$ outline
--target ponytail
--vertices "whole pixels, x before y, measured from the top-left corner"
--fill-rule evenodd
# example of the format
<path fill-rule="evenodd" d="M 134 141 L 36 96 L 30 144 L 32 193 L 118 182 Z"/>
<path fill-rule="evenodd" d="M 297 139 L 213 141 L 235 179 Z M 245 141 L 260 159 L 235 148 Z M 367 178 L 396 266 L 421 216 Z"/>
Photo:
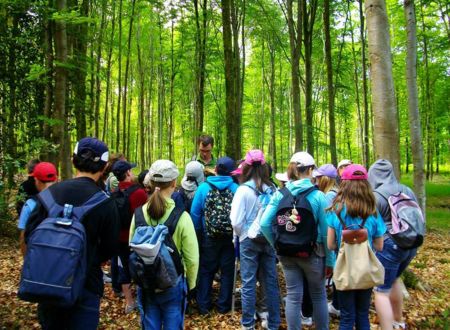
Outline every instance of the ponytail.
<path fill-rule="evenodd" d="M 162 218 L 166 212 L 167 208 L 167 204 L 166 200 L 162 194 L 162 190 L 163 190 L 171 186 L 173 181 L 167 182 L 160 182 L 150 181 L 150 184 L 152 192 L 149 198 L 147 212 L 151 219 L 158 220 Z"/>

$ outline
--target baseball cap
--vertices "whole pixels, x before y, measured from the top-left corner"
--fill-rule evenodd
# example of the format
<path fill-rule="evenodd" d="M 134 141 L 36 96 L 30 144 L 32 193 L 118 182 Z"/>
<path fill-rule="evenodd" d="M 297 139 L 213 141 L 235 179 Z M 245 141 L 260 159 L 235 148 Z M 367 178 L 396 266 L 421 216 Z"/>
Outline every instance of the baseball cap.
<path fill-rule="evenodd" d="M 179 176 L 179 172 L 176 166 L 172 161 L 168 160 L 156 160 L 151 166 L 148 172 L 144 181 L 144 184 L 147 185 L 148 180 L 159 182 L 169 182 L 175 180 Z"/>
<path fill-rule="evenodd" d="M 336 178 L 337 176 L 337 171 L 335 167 L 331 164 L 326 164 L 313 171 L 312 175 L 313 177 L 317 177 L 326 176 L 332 178 Z"/>
<path fill-rule="evenodd" d="M 192 183 L 196 186 L 200 185 L 205 179 L 204 178 L 204 167 L 200 162 L 196 161 L 190 161 L 186 166 L 184 175 L 181 182 L 181 186 L 187 190 L 192 191 L 193 189 Z"/>
<path fill-rule="evenodd" d="M 275 176 L 276 179 L 281 182 L 288 182 L 289 180 L 287 173 L 288 172 L 283 172 L 285 173 L 276 173 Z"/>
<path fill-rule="evenodd" d="M 230 173 L 236 169 L 235 162 L 232 158 L 226 156 L 218 159 L 216 165 L 216 173 L 219 175 L 230 175 L 232 174 Z"/>
<path fill-rule="evenodd" d="M 261 150 L 257 149 L 255 149 L 247 152 L 244 162 L 248 165 L 252 166 L 253 164 L 258 162 L 262 165 L 265 164 L 265 159 L 264 154 Z"/>
<path fill-rule="evenodd" d="M 95 138 L 91 137 L 86 137 L 77 142 L 74 150 L 74 154 L 79 156 L 85 159 L 89 159 L 95 162 L 101 161 L 106 163 L 109 158 L 109 153 L 108 148 L 105 143 Z"/>
<path fill-rule="evenodd" d="M 356 164 L 352 164 L 348 166 L 347 166 L 342 173 L 341 178 L 343 180 L 367 180 L 368 178 L 367 170 L 362 165 Z"/>
<path fill-rule="evenodd" d="M 347 166 L 352 164 L 352 161 L 347 159 L 342 159 L 344 160 L 341 160 L 338 164 L 337 168 L 340 168 L 342 166 Z"/>
<path fill-rule="evenodd" d="M 311 166 L 315 165 L 315 161 L 314 159 L 309 153 L 302 151 L 303 152 L 298 152 L 294 154 L 291 158 L 290 162 L 292 162 L 297 163 L 297 167 L 304 167 Z"/>
<path fill-rule="evenodd" d="M 134 163 L 130 163 L 124 160 L 119 160 L 113 164 L 112 169 L 113 174 L 117 177 L 121 175 L 131 169 L 136 167 L 136 164 Z"/>
<path fill-rule="evenodd" d="M 39 162 L 35 167 L 33 173 L 29 175 L 34 177 L 40 181 L 45 182 L 52 182 L 57 180 L 58 176 L 56 167 L 51 163 L 47 162 Z"/>
<path fill-rule="evenodd" d="M 231 176 L 242 175 L 243 171 L 243 166 L 244 162 L 243 162 L 236 168 L 238 169 L 236 169 L 229 174 L 233 175 Z"/>

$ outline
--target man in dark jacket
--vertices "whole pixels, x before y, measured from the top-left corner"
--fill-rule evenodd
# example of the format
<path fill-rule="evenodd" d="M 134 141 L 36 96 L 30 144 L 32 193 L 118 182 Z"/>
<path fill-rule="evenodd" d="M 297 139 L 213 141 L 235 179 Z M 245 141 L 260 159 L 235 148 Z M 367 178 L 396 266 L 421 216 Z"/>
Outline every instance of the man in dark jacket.
<path fill-rule="evenodd" d="M 388 229 L 387 234 L 385 234 L 383 250 L 377 253 L 378 258 L 385 268 L 385 279 L 384 284 L 375 288 L 375 305 L 380 324 L 382 330 L 405 328 L 405 324 L 402 320 L 403 296 L 399 279 L 401 274 L 406 268 L 417 253 L 417 248 L 408 249 L 404 249 L 398 246 L 388 233 L 392 227 L 391 214 L 391 210 L 388 201 L 389 196 L 401 192 L 407 195 L 411 198 L 416 201 L 416 197 L 410 188 L 399 183 L 395 175 L 392 164 L 388 160 L 378 159 L 370 168 L 368 172 L 368 180 L 374 190 L 377 203 L 377 208 L 384 220 Z"/>
<path fill-rule="evenodd" d="M 87 265 L 86 280 L 84 288 L 76 304 L 70 308 L 66 308 L 42 303 L 38 304 L 38 312 L 39 320 L 43 329 L 96 329 L 99 322 L 100 298 L 103 294 L 103 275 L 100 265 L 118 253 L 117 252 L 120 223 L 116 205 L 112 199 L 107 199 L 90 210 L 82 220 L 85 229 L 86 237 Z M 82 205 L 92 196 L 101 190 L 96 182 L 101 178 L 108 159 L 108 148 L 103 142 L 91 137 L 87 137 L 80 140 L 76 145 L 73 155 L 73 164 L 76 169 L 75 178 L 58 183 L 48 188 L 58 205 L 70 204 L 75 207 Z M 32 231 L 47 217 L 47 211 L 39 200 L 26 226 L 25 237 L 26 243 Z"/>

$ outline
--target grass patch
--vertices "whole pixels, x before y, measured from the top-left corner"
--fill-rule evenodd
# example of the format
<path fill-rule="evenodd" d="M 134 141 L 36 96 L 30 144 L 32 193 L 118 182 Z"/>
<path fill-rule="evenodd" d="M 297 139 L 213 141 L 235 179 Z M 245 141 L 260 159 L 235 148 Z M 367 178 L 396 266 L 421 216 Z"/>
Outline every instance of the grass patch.
<path fill-rule="evenodd" d="M 449 216 L 450 214 L 449 209 L 435 208 L 427 208 L 427 213 L 426 211 L 427 217 L 426 219 L 427 223 L 427 229 L 430 230 L 439 230 L 449 232 L 450 230 L 450 225 Z"/>

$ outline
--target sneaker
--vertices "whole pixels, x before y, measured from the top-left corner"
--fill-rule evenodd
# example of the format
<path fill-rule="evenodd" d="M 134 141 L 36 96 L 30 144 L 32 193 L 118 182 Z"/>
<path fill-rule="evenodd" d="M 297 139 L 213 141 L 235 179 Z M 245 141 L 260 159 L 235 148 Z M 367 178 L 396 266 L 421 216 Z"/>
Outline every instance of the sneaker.
<path fill-rule="evenodd" d="M 103 282 L 106 284 L 108 284 L 112 282 L 111 278 L 107 273 L 103 273 Z"/>
<path fill-rule="evenodd" d="M 261 328 L 264 329 L 269 329 L 268 324 L 268 312 L 257 312 L 257 316 L 258 316 L 261 322 Z M 256 320 L 256 316 L 255 314 L 255 318 Z"/>
<path fill-rule="evenodd" d="M 125 314 L 129 314 L 134 311 L 137 307 L 136 303 L 131 304 L 133 305 L 126 305 L 125 308 Z"/>
<path fill-rule="evenodd" d="M 340 311 L 338 310 L 333 306 L 332 302 L 329 302 L 328 305 L 328 310 L 329 314 L 332 314 L 338 317 L 340 317 Z"/>
<path fill-rule="evenodd" d="M 242 325 L 241 328 L 241 330 L 253 330 L 255 329 L 254 325 L 250 326 L 246 326 Z"/>
<path fill-rule="evenodd" d="M 406 324 L 403 322 L 401 322 L 393 321 L 393 329 L 406 329 Z"/>
<path fill-rule="evenodd" d="M 312 317 L 304 317 L 302 313 L 301 315 L 301 322 L 303 327 L 303 325 L 306 326 L 312 326 L 313 322 Z"/>

